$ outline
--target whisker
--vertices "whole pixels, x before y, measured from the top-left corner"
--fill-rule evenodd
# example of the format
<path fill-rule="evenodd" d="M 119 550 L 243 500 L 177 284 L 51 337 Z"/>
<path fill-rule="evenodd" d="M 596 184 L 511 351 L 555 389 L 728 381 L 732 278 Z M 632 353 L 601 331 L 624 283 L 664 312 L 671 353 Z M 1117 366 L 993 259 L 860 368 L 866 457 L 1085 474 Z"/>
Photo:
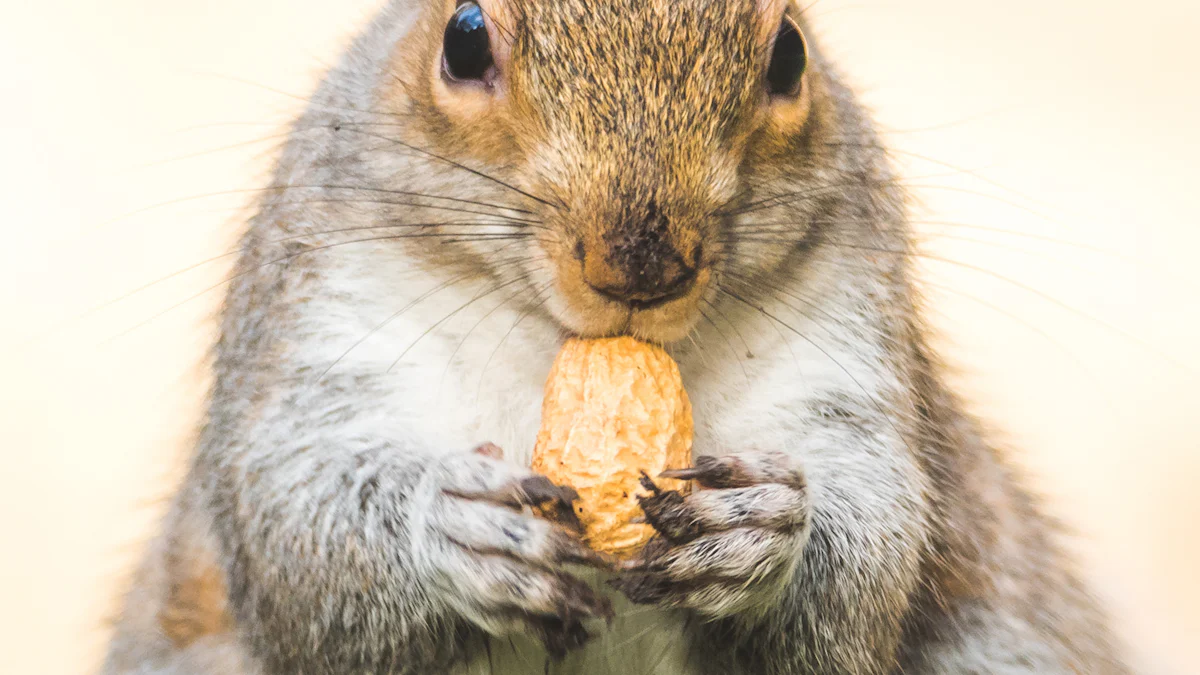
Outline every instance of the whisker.
<path fill-rule="evenodd" d="M 699 359 L 703 369 L 713 374 L 717 374 L 709 360 L 707 354 L 702 350 L 695 338 L 696 328 L 694 325 L 687 333 L 686 337 L 692 346 Z"/>
<path fill-rule="evenodd" d="M 712 326 L 715 332 L 721 337 L 727 348 L 739 365 L 742 371 L 744 379 L 748 384 L 750 381 L 745 365 L 743 356 L 739 354 L 726 334 L 712 318 L 700 307 L 698 310 L 704 320 Z M 704 299 L 704 303 L 711 305 L 711 301 Z"/>
<path fill-rule="evenodd" d="M 1037 296 L 1065 310 L 1074 315 L 1099 325 L 1148 351 L 1189 372 L 1195 372 L 1192 368 L 1119 327 L 1102 320 L 1036 288 L 984 267 L 932 254 L 910 251 L 900 251 L 884 248 L 849 244 L 827 240 L 827 244 L 847 249 L 869 251 L 877 253 L 906 256 L 947 264 L 972 271 L 993 278 Z"/>
<path fill-rule="evenodd" d="M 482 387 L 488 368 L 490 364 L 505 342 L 522 322 L 534 312 L 540 309 L 551 297 L 553 293 L 548 293 L 554 281 L 548 281 L 536 290 L 533 297 L 541 299 L 521 312 L 490 354 L 480 372 L 480 377 L 477 387 L 477 401 L 482 392 Z M 544 292 L 546 297 L 541 298 Z"/>
<path fill-rule="evenodd" d="M 717 303 L 705 298 L 706 303 L 728 324 L 740 341 L 745 351 L 744 352 L 745 357 L 753 357 L 753 352 L 744 336 L 736 324 L 725 313 Z"/>
<path fill-rule="evenodd" d="M 962 187 L 932 184 L 910 183 L 908 178 L 881 180 L 864 179 L 855 182 L 823 185 L 792 192 L 779 194 L 757 200 L 734 210 L 721 212 L 720 215 L 733 216 L 788 206 L 796 202 L 810 200 L 836 193 L 839 190 L 869 190 L 888 187 L 897 187 L 918 190 L 937 190 L 965 194 L 998 202 L 1035 216 L 1042 220 L 1062 226 L 1059 222 L 1027 206 L 989 193 Z M 915 177 L 915 180 L 944 177 L 936 174 Z"/>
<path fill-rule="evenodd" d="M 1079 356 L 1077 352 L 1053 337 L 1050 333 L 1031 322 L 993 303 L 948 285 L 923 280 L 919 283 L 968 300 L 1006 317 L 1042 337 L 1075 364 L 1092 382 L 1096 391 L 1106 391 L 1106 386 L 1095 374 Z M 1118 415 L 1117 407 L 1110 397 L 1104 396 L 1105 403 L 1112 415 Z"/>
<path fill-rule="evenodd" d="M 216 79 L 226 80 L 262 90 L 299 101 L 312 107 L 343 112 L 398 118 L 402 119 L 410 116 L 390 111 L 380 111 L 359 109 L 314 102 L 313 97 L 304 95 L 295 94 L 246 79 L 219 73 L 203 73 L 201 74 Z"/>
<path fill-rule="evenodd" d="M 485 291 L 479 293 L 432 325 L 424 331 L 411 343 L 410 343 L 385 372 L 390 373 L 417 344 L 437 328 L 477 301 L 513 284 L 523 280 L 523 278 L 518 278 L 500 285 L 492 287 Z"/>
<path fill-rule="evenodd" d="M 775 323 L 768 321 L 768 325 L 779 337 L 781 341 L 787 348 L 793 359 L 794 365 L 799 369 L 800 363 L 792 345 L 792 341 L 785 335 Z M 718 283 L 717 290 L 746 303 L 747 301 L 731 294 L 724 286 Z"/>
<path fill-rule="evenodd" d="M 913 219 L 908 221 L 911 225 L 921 225 L 937 227 L 951 227 L 997 234 L 1078 249 L 1119 260 L 1133 266 L 1145 266 L 1142 262 L 1124 255 L 1118 252 L 1084 243 L 1033 233 L 981 225 L 959 221 L 937 220 L 921 220 Z M 732 234 L 752 234 L 787 233 L 796 231 L 796 223 L 785 221 L 761 223 L 748 223 L 742 226 L 735 225 L 727 230 Z M 816 225 L 854 225 L 869 226 L 878 224 L 879 220 L 867 219 L 818 219 L 805 222 Z M 938 233 L 934 235 L 943 238 L 951 238 L 969 242 L 981 242 L 981 240 Z"/>
<path fill-rule="evenodd" d="M 479 318 L 464 335 L 448 358 L 446 366 L 443 370 L 439 383 L 444 382 L 446 376 L 453 362 L 454 358 L 477 328 L 489 317 L 512 300 L 520 295 L 526 289 L 518 289 L 517 291 L 509 295 L 494 307 Z M 528 281 L 528 275 L 523 275 L 518 281 Z"/>
<path fill-rule="evenodd" d="M 804 304 L 834 325 L 839 325 L 841 321 L 825 310 L 813 300 L 796 294 L 788 289 L 780 287 L 772 287 L 770 290 L 774 293 L 782 293 Z M 731 277 L 740 282 L 747 287 L 752 286 L 754 279 L 747 275 L 740 275 L 729 270 L 724 270 L 723 274 Z M 811 319 L 805 312 L 800 313 Z"/>
<path fill-rule="evenodd" d="M 340 355 L 326 368 L 321 372 L 314 382 L 313 387 L 318 384 L 340 363 L 353 351 L 371 337 L 379 332 L 404 313 L 427 298 L 465 279 L 481 277 L 483 273 L 468 273 L 457 277 L 438 285 L 414 299 L 378 324 L 361 338 L 355 342 Z"/>
<path fill-rule="evenodd" d="M 273 141 L 280 141 L 289 137 L 292 132 L 283 132 L 217 147 L 167 158 L 130 167 L 134 171 L 161 167 L 167 165 L 248 147 Z"/>
<path fill-rule="evenodd" d="M 529 233 L 483 233 L 457 238 L 449 238 L 443 239 L 440 243 L 444 245 L 466 243 L 473 241 L 500 241 L 510 239 L 529 239 L 535 236 Z M 460 236 L 456 233 L 446 233 L 447 236 Z"/>
<path fill-rule="evenodd" d="M 483 216 L 501 219 L 510 222 L 533 225 L 538 222 L 509 217 L 498 214 L 457 207 L 411 202 L 368 199 L 326 198 L 311 198 L 309 199 L 291 200 L 275 202 L 274 205 L 284 206 L 293 205 L 332 204 L 369 204 L 411 207 Z"/>
<path fill-rule="evenodd" d="M 301 256 L 345 245 L 417 238 L 422 238 L 444 236 L 460 236 L 455 233 L 421 233 L 417 234 L 394 235 L 357 239 L 313 247 L 272 260 L 235 274 L 188 297 L 130 328 L 105 340 L 100 344 L 107 344 L 126 336 L 169 313 L 210 292 L 218 289 L 238 279 L 246 276 L 271 265 L 284 263 Z"/>
<path fill-rule="evenodd" d="M 418 153 L 443 162 L 501 186 L 551 208 L 560 209 L 560 206 L 523 190 L 504 181 L 431 151 L 424 149 L 401 140 L 380 135 L 351 129 L 350 131 L 364 135 L 377 138 L 406 148 Z"/>
<path fill-rule="evenodd" d="M 1044 338 L 1048 342 L 1063 353 L 1096 384 L 1098 391 L 1104 391 L 1104 386 L 1078 355 L 1072 350 L 1035 324 L 993 303 L 945 284 L 940 284 L 922 278 L 917 284 L 938 289 L 971 301 L 1006 317 L 1025 327 Z M 847 268 L 867 271 L 871 268 L 853 262 L 823 259 L 813 259 L 811 263 L 842 266 Z M 793 294 L 784 289 L 775 289 L 816 309 L 811 300 Z M 1104 397 L 1111 413 L 1116 414 L 1117 408 L 1110 398 Z M 743 283 L 747 283 L 748 277 L 744 277 Z"/>
<path fill-rule="evenodd" d="M 228 251 L 197 262 L 164 276 L 155 279 L 61 321 L 28 341 L 25 346 L 32 345 L 53 335 L 67 326 L 87 319 L 113 306 L 138 295 L 154 287 L 172 280 L 203 267 L 252 250 L 254 246 L 247 246 Z M 381 225 L 345 228 L 292 235 L 263 242 L 265 244 L 276 244 L 333 234 L 401 228 L 466 227 L 528 227 L 524 224 L 518 224 L 460 221 L 416 223 L 393 223 Z M 462 237 L 462 233 L 443 233 L 448 237 L 454 236 Z M 461 238 L 450 240 L 455 243 L 461 243 L 468 240 Z M 480 235 L 492 234 L 497 235 L 506 233 L 480 233 Z M 489 239 L 498 239 L 502 237 L 485 237 Z"/>
<path fill-rule="evenodd" d="M 977 170 L 973 170 L 919 153 L 875 142 L 869 143 L 846 141 L 823 142 L 826 147 L 850 147 L 882 150 L 887 155 L 899 154 L 955 171 L 1003 191 L 1013 196 L 1035 203 L 1040 203 L 1028 195 L 983 175 Z"/>
<path fill-rule="evenodd" d="M 398 190 L 387 188 L 377 188 L 358 186 L 334 184 L 328 185 L 311 186 L 315 189 L 344 190 L 383 193 L 401 196 L 408 196 L 473 205 L 520 213 L 533 216 L 533 212 L 529 210 L 491 202 L 411 191 Z M 305 189 L 306 186 L 294 185 L 283 189 Z"/>
<path fill-rule="evenodd" d="M 463 203 L 532 215 L 532 211 L 480 201 L 414 192 L 344 185 L 293 185 L 225 190 L 167 200 L 134 210 L 100 223 L 97 227 L 103 228 L 125 219 L 157 210 L 190 202 L 228 196 L 249 195 L 296 190 L 352 190 L 368 192 L 375 192 Z M 499 214 L 480 214 L 503 218 L 507 217 Z"/>
<path fill-rule="evenodd" d="M 880 415 L 881 420 L 888 424 L 896 434 L 898 439 L 907 446 L 909 442 L 907 438 L 892 421 L 892 416 L 888 414 L 876 395 L 868 391 L 850 371 L 814 340 L 772 314 L 763 307 L 752 302 L 725 287 L 719 287 L 720 291 L 756 310 L 796 335 L 815 348 L 827 358 L 852 381 L 867 398 Z"/>
<path fill-rule="evenodd" d="M 1100 274 L 1100 272 L 1081 264 L 1077 261 L 1055 257 L 1042 252 L 994 241 L 942 233 L 936 233 L 925 239 L 939 239 L 959 242 L 1006 251 L 1045 261 L 1056 267 L 1068 266 L 1092 274 Z M 760 233 L 751 232 L 745 235 L 741 234 L 735 237 L 728 237 L 718 240 L 724 244 L 749 243 L 772 243 L 791 244 L 800 241 L 798 237 L 782 235 L 789 234 L 779 230 Z M 1153 274 L 1158 274 L 1137 260 L 1124 260 L 1137 269 Z"/>

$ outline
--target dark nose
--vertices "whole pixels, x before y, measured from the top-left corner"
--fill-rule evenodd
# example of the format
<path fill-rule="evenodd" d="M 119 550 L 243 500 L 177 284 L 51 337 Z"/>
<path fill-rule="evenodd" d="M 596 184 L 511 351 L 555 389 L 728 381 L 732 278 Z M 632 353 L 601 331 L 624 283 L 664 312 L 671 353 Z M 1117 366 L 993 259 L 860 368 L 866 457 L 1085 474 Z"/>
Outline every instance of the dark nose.
<path fill-rule="evenodd" d="M 684 258 L 671 242 L 663 226 L 649 223 L 630 231 L 605 237 L 595 246 L 585 245 L 583 260 L 584 278 L 592 289 L 609 299 L 626 304 L 635 309 L 649 309 L 685 295 L 690 289 L 696 277 L 696 269 L 685 262 Z"/>

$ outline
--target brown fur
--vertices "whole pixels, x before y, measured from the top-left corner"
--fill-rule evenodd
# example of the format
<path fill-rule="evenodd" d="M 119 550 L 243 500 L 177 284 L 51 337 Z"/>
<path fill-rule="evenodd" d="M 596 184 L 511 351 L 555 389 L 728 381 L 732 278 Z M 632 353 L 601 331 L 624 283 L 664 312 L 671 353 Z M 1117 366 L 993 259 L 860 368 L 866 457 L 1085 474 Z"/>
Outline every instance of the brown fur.
<path fill-rule="evenodd" d="M 158 618 L 163 631 L 177 648 L 187 648 L 203 637 L 231 632 L 233 628 L 233 620 L 228 610 L 228 591 L 223 572 L 216 565 L 183 575 L 176 568 L 171 577 L 171 588 Z"/>
<path fill-rule="evenodd" d="M 500 495 L 531 480 L 521 449 L 533 435 L 544 374 L 564 331 L 587 336 L 629 334 L 671 346 L 697 409 L 698 452 L 723 456 L 697 465 L 735 467 L 703 497 L 671 498 L 671 512 L 691 519 L 657 518 L 665 534 L 616 583 L 632 601 L 650 604 L 661 642 L 634 664 L 605 661 L 604 673 L 651 668 L 657 651 L 687 650 L 672 672 L 758 675 L 943 675 L 948 673 L 1125 675 L 1102 617 L 1056 544 L 1057 531 L 952 394 L 928 345 L 914 284 L 904 195 L 868 118 L 810 34 L 810 65 L 796 98 L 769 96 L 762 83 L 783 11 L 808 28 L 798 4 L 781 0 L 483 0 L 500 76 L 492 83 L 450 83 L 439 72 L 441 40 L 454 0 L 394 0 L 329 77 L 296 130 L 254 222 L 225 306 L 210 413 L 185 486 L 135 586 L 110 658 L 109 672 L 204 673 L 431 673 L 492 664 L 493 638 L 520 635 L 541 643 L 538 659 L 586 648 L 585 618 L 607 618 L 608 601 L 564 566 L 563 537 L 535 536 L 547 524 L 461 495 Z M 641 271 L 656 285 L 694 273 L 683 292 L 654 307 L 640 307 L 597 293 L 597 286 L 635 296 Z M 468 359 L 470 331 L 446 322 L 456 313 L 496 339 Z M 419 305 L 425 285 L 459 294 L 444 312 Z M 489 399 L 471 401 L 494 359 L 505 364 Z M 502 288 L 514 290 L 512 303 L 487 311 L 472 302 Z M 446 364 L 402 357 L 422 338 Z M 443 406 L 428 391 L 440 374 L 456 396 Z M 509 457 L 467 450 L 483 440 L 503 441 Z M 532 673 L 516 646 L 504 672 Z M 710 567 L 753 571 L 731 580 Z"/>

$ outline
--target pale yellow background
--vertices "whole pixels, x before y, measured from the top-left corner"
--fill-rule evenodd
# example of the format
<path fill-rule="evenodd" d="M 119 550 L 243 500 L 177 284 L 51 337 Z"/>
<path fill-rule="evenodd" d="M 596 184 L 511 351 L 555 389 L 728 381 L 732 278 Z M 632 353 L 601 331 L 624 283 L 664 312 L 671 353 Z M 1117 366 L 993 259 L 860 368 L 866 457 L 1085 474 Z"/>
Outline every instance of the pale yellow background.
<path fill-rule="evenodd" d="M 960 222 L 972 227 L 925 224 L 932 309 L 975 408 L 1002 430 L 1056 510 L 1078 528 L 1085 567 L 1114 607 L 1117 625 L 1148 673 L 1200 673 L 1199 492 L 1200 310 L 1198 168 L 1200 103 L 1200 4 L 1190 0 L 820 0 L 811 11 L 828 43 L 890 130 L 889 140 L 908 154 L 899 154 L 925 202 L 919 220 Z M 82 674 L 94 666 L 104 640 L 102 620 L 170 487 L 194 423 L 204 382 L 201 361 L 219 291 L 142 323 L 220 280 L 226 259 L 85 316 L 88 309 L 227 249 L 246 194 L 212 194 L 256 186 L 283 121 L 376 0 L 7 0 L 0 24 L 0 351 L 7 358 L 0 371 L 0 673 Z M 980 226 L 1063 240 L 1065 245 L 974 229 Z"/>

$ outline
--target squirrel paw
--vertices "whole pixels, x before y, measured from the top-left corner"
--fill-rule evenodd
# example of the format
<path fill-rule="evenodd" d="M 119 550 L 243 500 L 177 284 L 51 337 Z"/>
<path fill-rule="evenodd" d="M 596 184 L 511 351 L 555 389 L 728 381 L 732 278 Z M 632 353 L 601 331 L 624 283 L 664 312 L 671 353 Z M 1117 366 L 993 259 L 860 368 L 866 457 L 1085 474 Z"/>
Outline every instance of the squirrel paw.
<path fill-rule="evenodd" d="M 701 489 L 686 497 L 677 492 L 659 490 L 647 476 L 642 484 L 651 494 L 639 498 L 646 520 L 658 532 L 637 557 L 623 564 L 613 584 L 633 602 L 691 609 L 708 618 L 716 619 L 767 607 L 791 579 L 808 533 L 810 508 L 804 475 L 793 458 L 783 453 L 750 452 L 721 457 L 699 457 L 692 468 L 663 472 L 662 477 L 697 481 Z"/>
<path fill-rule="evenodd" d="M 544 477 L 503 461 L 497 447 L 488 444 L 469 455 L 456 457 L 432 499 L 428 530 L 435 582 L 444 597 L 459 613 L 493 636 L 524 632 L 540 640 L 552 657 L 561 658 L 590 639 L 582 622 L 594 618 L 612 619 L 610 602 L 583 581 L 562 570 L 566 564 L 609 568 L 609 560 L 585 547 L 574 533 L 581 529 L 571 504 L 578 496 L 571 488 L 556 486 Z"/>

